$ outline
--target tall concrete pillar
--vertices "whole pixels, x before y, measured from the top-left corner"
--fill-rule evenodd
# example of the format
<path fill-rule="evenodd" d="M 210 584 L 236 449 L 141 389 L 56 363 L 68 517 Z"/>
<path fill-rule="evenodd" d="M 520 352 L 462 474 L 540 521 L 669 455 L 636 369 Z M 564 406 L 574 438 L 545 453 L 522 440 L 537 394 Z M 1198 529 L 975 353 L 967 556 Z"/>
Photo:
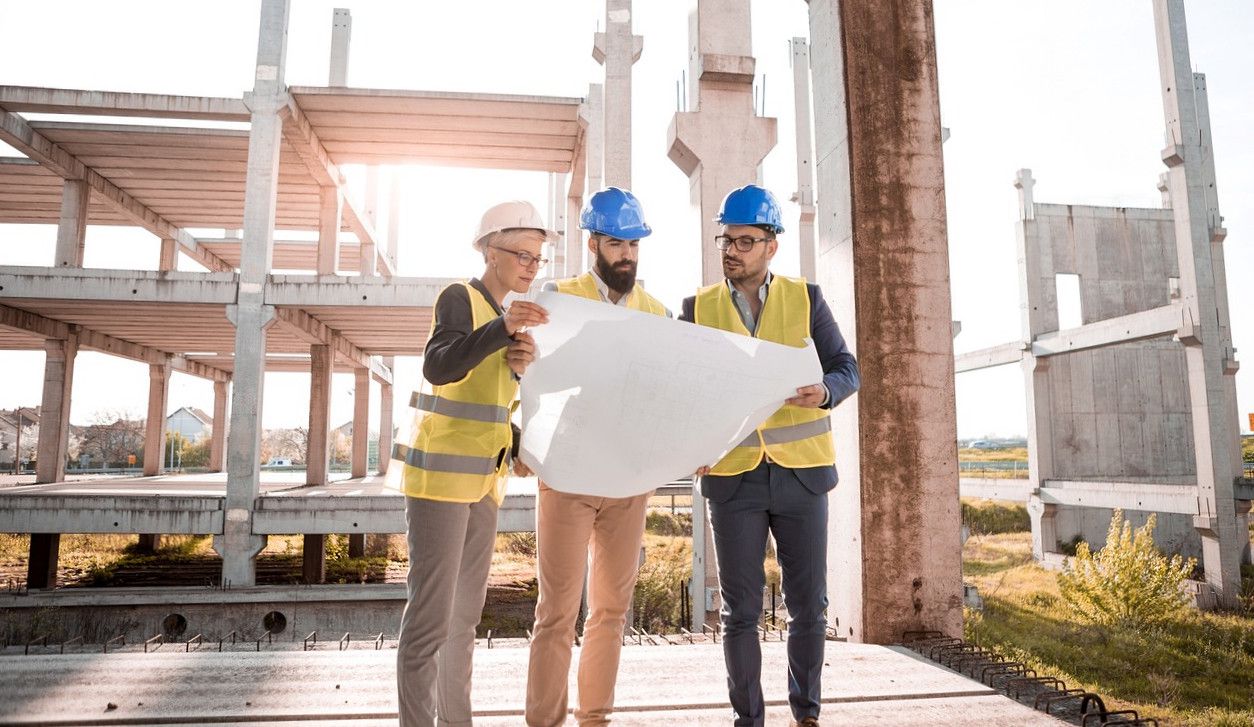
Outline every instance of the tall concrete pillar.
<path fill-rule="evenodd" d="M 379 200 L 380 175 L 378 166 L 372 165 L 367 167 L 366 190 L 366 195 L 363 207 L 363 215 L 373 231 L 377 225 L 377 212 Z M 359 245 L 359 275 L 373 277 L 377 275 L 377 254 L 375 242 L 362 240 Z"/>
<path fill-rule="evenodd" d="M 605 67 L 605 85 L 603 125 L 604 131 L 604 172 L 606 185 L 630 189 L 632 181 L 631 162 L 632 65 L 640 58 L 644 38 L 632 33 L 632 0 L 606 0 L 606 30 L 595 34 L 593 54 L 594 59 Z"/>
<path fill-rule="evenodd" d="M 386 252 L 388 259 L 392 262 L 393 269 L 397 269 L 398 261 L 398 246 L 401 217 L 401 178 L 394 169 L 389 181 L 389 204 L 387 248 Z"/>
<path fill-rule="evenodd" d="M 36 483 L 46 483 L 59 482 L 65 480 L 65 468 L 74 364 L 78 348 L 77 337 L 65 339 L 49 339 L 45 341 L 45 369 L 37 450 Z"/>
<path fill-rule="evenodd" d="M 343 87 L 347 85 L 347 77 L 352 26 L 352 19 L 350 10 L 345 8 L 333 8 L 332 35 L 329 69 L 328 85 L 332 87 Z"/>
<path fill-rule="evenodd" d="M 604 88 L 602 84 L 590 84 L 588 96 L 581 114 L 588 125 L 585 133 L 587 189 L 592 193 L 603 188 L 604 184 L 605 127 L 604 118 Z"/>
<path fill-rule="evenodd" d="M 328 481 L 327 477 L 330 457 L 329 428 L 330 398 L 334 354 L 330 345 L 316 344 L 310 346 L 311 356 L 311 373 L 309 419 L 306 460 L 306 485 L 325 485 Z"/>
<path fill-rule="evenodd" d="M 829 497 L 831 520 L 828 543 L 829 624 L 849 640 L 876 643 L 899 642 L 905 630 L 926 628 L 962 635 L 962 592 L 952 333 L 941 138 L 931 3 L 905 0 L 864 3 L 810 0 L 811 67 L 814 92 L 819 221 L 818 276 L 838 323 L 862 366 L 862 391 L 837 409 L 833 419 L 842 484 Z"/>
<path fill-rule="evenodd" d="M 162 238 L 160 241 L 158 270 L 164 272 L 175 271 L 177 262 L 177 255 L 176 240 L 168 238 Z"/>
<path fill-rule="evenodd" d="M 809 47 L 805 38 L 793 37 L 790 42 L 794 80 L 797 189 L 792 198 L 801 208 L 796 235 L 799 247 L 801 275 L 808 281 L 816 280 L 815 215 L 813 153 L 811 140 L 810 69 Z"/>
<path fill-rule="evenodd" d="M 339 235 L 342 216 L 342 199 L 339 188 L 332 186 L 320 187 L 319 228 L 316 269 L 317 275 L 335 275 L 338 266 L 340 253 Z"/>
<path fill-rule="evenodd" d="M 363 368 L 354 369 L 355 379 L 354 400 L 353 433 L 351 447 L 351 476 L 355 478 L 367 475 L 368 455 L 368 439 L 370 419 L 370 370 Z"/>
<path fill-rule="evenodd" d="M 90 197 L 90 188 L 85 180 L 68 179 L 63 182 L 62 198 L 55 253 L 55 267 L 82 267 L 85 247 L 85 230 L 87 222 Z"/>
<path fill-rule="evenodd" d="M 563 241 L 559 243 L 562 247 L 561 266 L 556 269 L 556 274 L 562 277 L 572 277 L 580 274 L 583 269 L 583 235 L 579 225 L 579 220 L 583 204 L 582 196 L 566 196 L 565 233 Z"/>
<path fill-rule="evenodd" d="M 1031 355 L 1031 343 L 1038 335 L 1059 329 L 1057 317 L 1045 315 L 1045 307 L 1033 303 L 1052 298 L 1055 291 L 1046 289 L 1046 278 L 1042 272 L 1041 248 L 1033 225 L 1029 224 L 1034 218 L 1034 181 L 1030 169 L 1019 169 L 1016 174 L 1014 185 L 1018 193 L 1019 220 L 1015 227 L 1019 268 L 1020 302 L 1020 338 L 1025 354 L 1021 362 L 1027 405 L 1028 479 L 1033 488 L 1038 488 L 1055 476 L 1050 411 L 1051 395 L 1048 358 L 1038 358 Z M 1055 520 L 1058 507 L 1044 503 L 1034 494 L 1029 498 L 1028 509 L 1032 519 L 1033 555 L 1039 561 L 1058 556 L 1058 541 Z"/>
<path fill-rule="evenodd" d="M 265 546 L 265 538 L 252 532 L 254 500 L 259 495 L 261 420 L 267 328 L 274 322 L 274 307 L 264 304 L 264 289 L 271 269 L 282 123 L 279 112 L 285 102 L 284 73 L 290 0 L 262 0 L 255 82 L 250 104 L 251 112 L 239 289 L 235 305 L 228 307 L 228 316 L 236 328 L 232 396 L 227 461 L 228 476 L 223 535 L 215 537 L 215 548 L 223 558 L 223 581 L 239 587 L 255 585 L 255 556 Z"/>
<path fill-rule="evenodd" d="M 60 533 L 31 533 L 28 564 L 27 585 L 28 589 L 50 589 L 56 587 L 59 552 Z"/>
<path fill-rule="evenodd" d="M 326 550 L 325 534 L 305 534 L 303 538 L 302 563 L 302 582 L 306 584 L 316 584 L 325 582 Z"/>
<path fill-rule="evenodd" d="M 712 242 L 719 227 L 714 221 L 723 197 L 734 188 L 756 182 L 758 166 L 776 142 L 776 119 L 756 116 L 753 104 L 753 85 L 755 65 L 750 43 L 750 0 L 698 0 L 696 12 L 690 15 L 690 106 L 694 111 L 676 113 L 668 130 L 668 157 L 690 178 L 692 201 L 699 207 L 701 218 L 702 279 L 707 284 L 722 279 L 720 255 Z"/>
<path fill-rule="evenodd" d="M 1207 114 L 1204 89 L 1200 100 L 1190 62 L 1183 0 L 1155 0 L 1153 4 L 1166 128 L 1166 147 L 1161 155 L 1168 169 L 1180 277 L 1180 299 L 1185 319 L 1178 336 L 1184 346 L 1196 457 L 1199 513 L 1193 521 L 1201 537 L 1205 577 L 1223 607 L 1237 607 L 1240 593 L 1240 564 L 1249 534 L 1237 526 L 1245 521 L 1236 514 L 1234 485 L 1241 472 L 1238 417 L 1234 378 L 1238 366 L 1227 329 L 1226 281 L 1217 273 L 1216 263 L 1223 265 L 1218 209 L 1207 200 L 1213 198 L 1213 162 L 1208 162 L 1209 132 L 1205 144 L 1198 113 Z"/>
<path fill-rule="evenodd" d="M 165 413 L 167 406 L 169 382 L 171 369 L 168 361 L 161 364 L 150 364 L 150 383 L 148 399 L 143 467 L 143 476 L 155 476 L 164 470 L 166 419 Z"/>
<path fill-rule="evenodd" d="M 229 420 L 229 389 L 230 383 L 226 381 L 214 381 L 214 403 L 210 450 L 209 469 L 214 472 L 222 472 L 228 431 L 227 427 Z"/>
<path fill-rule="evenodd" d="M 776 119 L 755 116 L 752 87 L 756 60 L 751 56 L 750 0 L 698 0 L 695 11 L 690 14 L 689 105 L 694 111 L 675 113 L 668 132 L 668 157 L 689 177 L 692 202 L 699 207 L 703 285 L 722 280 L 721 262 L 713 241 L 718 229 L 715 219 L 723 198 L 730 190 L 756 181 L 758 165 L 776 142 Z M 712 535 L 705 513 L 705 501 L 694 486 L 693 498 L 694 528 L 693 579 L 690 588 L 694 629 L 718 616 L 717 576 Z"/>

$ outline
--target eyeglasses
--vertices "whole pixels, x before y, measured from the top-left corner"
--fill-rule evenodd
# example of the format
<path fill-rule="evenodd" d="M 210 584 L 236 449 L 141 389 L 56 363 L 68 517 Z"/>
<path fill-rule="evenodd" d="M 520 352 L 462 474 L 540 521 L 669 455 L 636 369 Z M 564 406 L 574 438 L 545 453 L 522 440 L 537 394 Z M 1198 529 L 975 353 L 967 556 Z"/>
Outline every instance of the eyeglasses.
<path fill-rule="evenodd" d="M 514 255 L 518 260 L 521 266 L 528 268 L 535 264 L 539 267 L 544 267 L 551 261 L 547 258 L 536 256 L 524 251 L 518 251 L 494 245 L 490 245 L 489 247 Z"/>
<path fill-rule="evenodd" d="M 719 235 L 714 238 L 716 246 L 719 251 L 725 251 L 734 246 L 738 252 L 750 252 L 755 244 L 767 242 L 771 239 L 766 237 L 758 238 L 747 236 L 731 237 L 727 235 Z"/>

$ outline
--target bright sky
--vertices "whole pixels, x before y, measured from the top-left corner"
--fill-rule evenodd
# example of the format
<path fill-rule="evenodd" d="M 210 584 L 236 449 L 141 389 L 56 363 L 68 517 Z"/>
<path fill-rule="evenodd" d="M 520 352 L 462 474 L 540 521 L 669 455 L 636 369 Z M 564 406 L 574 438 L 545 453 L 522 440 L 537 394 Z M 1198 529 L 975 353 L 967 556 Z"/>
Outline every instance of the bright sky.
<path fill-rule="evenodd" d="M 1032 168 L 1039 202 L 1157 207 L 1163 123 L 1152 12 L 1145 0 L 1066 1 L 935 0 L 943 123 L 952 130 L 945 152 L 954 317 L 964 324 L 955 349 L 971 350 L 1019 338 L 1014 170 Z M 326 84 L 332 8 L 347 5 L 353 14 L 349 86 L 579 96 L 604 73 L 591 57 L 592 35 L 604 21 L 603 2 L 550 0 L 541 16 L 536 4 L 495 0 L 470 3 L 395 3 L 378 0 L 300 0 L 293 2 L 286 73 L 289 85 Z M 250 88 L 256 49 L 259 0 L 192 3 L 0 0 L 0 25 L 10 30 L 0 48 L 0 84 L 237 97 Z M 641 198 L 656 233 L 643 244 L 640 273 L 652 292 L 673 308 L 700 283 L 698 220 L 684 175 L 666 158 L 666 129 L 675 110 L 676 84 L 687 68 L 687 3 L 636 0 L 633 30 L 645 38 L 643 55 L 634 67 L 633 189 Z M 1244 284 L 1254 266 L 1250 229 L 1254 226 L 1254 152 L 1247 132 L 1254 124 L 1254 79 L 1244 55 L 1254 32 L 1254 16 L 1241 0 L 1186 1 L 1193 65 L 1208 76 L 1220 203 L 1229 235 L 1225 245 L 1235 346 L 1254 352 L 1254 290 Z M 477 276 L 482 265 L 467 244 L 482 209 L 503 199 L 524 198 L 546 208 L 546 174 L 412 168 L 402 172 L 403 218 L 399 252 L 401 275 Z M 779 118 L 778 145 L 765 162 L 764 181 L 784 201 L 796 189 L 789 38 L 809 35 L 805 2 L 754 2 L 753 47 L 767 115 Z M 1022 373 L 1014 365 L 958 377 L 958 435 L 1021 434 L 1025 431 Z M 146 410 L 147 366 L 85 351 L 76 363 L 72 422 L 86 423 L 100 409 Z M 158 241 L 143 230 L 88 227 L 87 267 L 155 269 Z M 42 352 L 0 352 L 0 408 L 39 403 L 43 364 Z M 308 375 L 268 374 L 264 426 L 287 427 L 307 425 Z M 52 262 L 55 227 L 0 226 L 0 265 L 48 265 Z M 212 409 L 212 385 L 175 373 L 168 410 L 187 405 Z M 337 375 L 333 384 L 333 426 L 352 418 L 352 376 Z M 400 359 L 397 366 L 398 420 L 420 373 L 415 359 Z M 1254 362 L 1237 375 L 1242 430 L 1254 405 Z M 786 235 L 773 268 L 781 274 L 798 274 L 795 239 Z M 786 219 L 796 219 L 796 207 L 786 202 Z"/>

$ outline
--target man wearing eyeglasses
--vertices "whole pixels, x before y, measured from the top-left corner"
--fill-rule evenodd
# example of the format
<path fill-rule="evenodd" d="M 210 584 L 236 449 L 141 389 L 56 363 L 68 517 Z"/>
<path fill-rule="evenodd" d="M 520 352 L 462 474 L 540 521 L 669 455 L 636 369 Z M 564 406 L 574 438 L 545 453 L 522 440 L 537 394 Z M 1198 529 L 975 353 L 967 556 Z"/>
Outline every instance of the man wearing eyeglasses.
<path fill-rule="evenodd" d="M 801 279 L 773 275 L 768 267 L 778 248 L 776 236 L 784 231 L 779 203 L 769 191 L 754 184 L 731 191 L 724 199 L 718 218 L 724 229 L 714 241 L 721 253 L 725 281 L 700 289 L 696 296 L 684 300 L 680 319 L 791 346 L 804 346 L 804 339 L 812 338 L 824 373 L 821 382 L 799 388 L 767 421 L 714 465 L 701 468 L 701 492 L 709 500 L 722 602 L 721 614 L 730 701 L 735 713 L 734 725 L 764 725 L 764 704 L 760 682 L 761 658 L 757 627 L 762 610 L 765 581 L 763 562 L 768 533 L 774 536 L 788 618 L 789 701 L 795 726 L 818 727 L 820 685 L 824 654 L 826 594 L 827 493 L 838 483 L 828 411 L 859 389 L 859 372 L 818 286 Z"/>
<path fill-rule="evenodd" d="M 581 726 L 609 724 L 625 621 L 635 585 L 647 503 L 652 492 L 630 497 L 616 498 L 570 494 L 551 489 L 541 481 L 537 501 L 538 596 L 530 653 L 525 715 L 529 727 L 556 727 L 565 723 L 568 705 L 568 673 L 585 575 L 587 571 L 589 615 L 585 626 L 578 668 L 578 703 L 574 715 Z M 639 240 L 652 234 L 639 202 L 631 192 L 611 186 L 592 195 L 581 214 L 580 227 L 589 231 L 588 248 L 593 257 L 593 269 L 577 277 L 546 284 L 545 288 L 669 318 L 670 312 L 636 282 Z"/>

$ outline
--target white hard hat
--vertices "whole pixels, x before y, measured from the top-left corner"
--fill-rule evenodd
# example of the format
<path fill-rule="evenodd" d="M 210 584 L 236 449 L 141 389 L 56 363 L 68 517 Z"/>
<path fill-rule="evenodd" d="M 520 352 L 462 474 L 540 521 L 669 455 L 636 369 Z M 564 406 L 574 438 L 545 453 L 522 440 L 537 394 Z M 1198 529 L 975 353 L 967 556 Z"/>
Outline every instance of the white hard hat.
<path fill-rule="evenodd" d="M 533 229 L 543 233 L 547 242 L 556 242 L 562 238 L 559 233 L 548 228 L 536 207 L 527 201 L 509 201 L 491 207 L 483 215 L 473 242 L 474 249 L 482 251 L 485 238 L 493 233 L 509 229 Z"/>

